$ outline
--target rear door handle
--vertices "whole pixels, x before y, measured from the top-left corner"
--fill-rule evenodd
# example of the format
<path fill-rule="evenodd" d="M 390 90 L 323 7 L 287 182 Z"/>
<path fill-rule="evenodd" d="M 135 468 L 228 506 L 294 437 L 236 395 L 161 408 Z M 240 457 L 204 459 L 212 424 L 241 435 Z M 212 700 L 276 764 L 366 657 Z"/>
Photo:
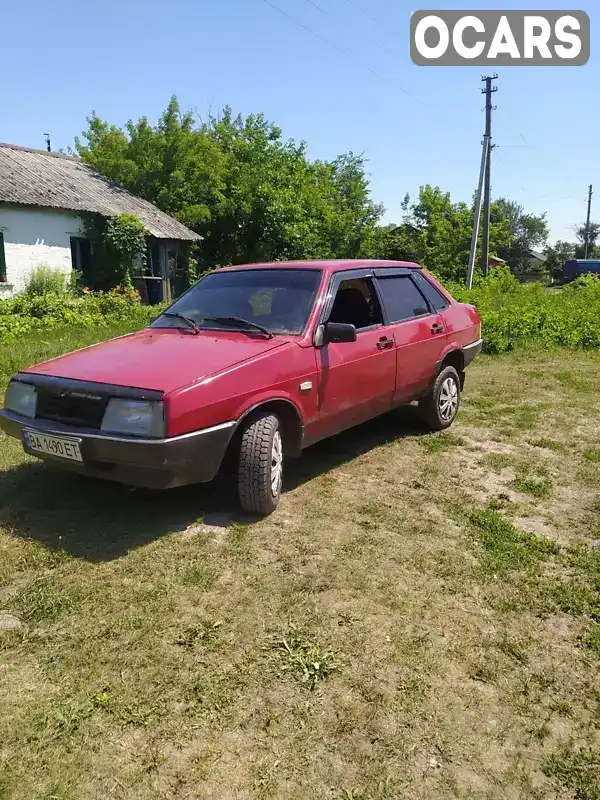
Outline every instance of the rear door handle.
<path fill-rule="evenodd" d="M 377 343 L 377 348 L 381 350 L 386 349 L 390 349 L 394 344 L 394 339 L 382 337 Z"/>
<path fill-rule="evenodd" d="M 432 325 L 431 330 L 432 333 L 435 334 L 442 333 L 444 330 L 444 326 L 436 323 L 437 324 Z"/>

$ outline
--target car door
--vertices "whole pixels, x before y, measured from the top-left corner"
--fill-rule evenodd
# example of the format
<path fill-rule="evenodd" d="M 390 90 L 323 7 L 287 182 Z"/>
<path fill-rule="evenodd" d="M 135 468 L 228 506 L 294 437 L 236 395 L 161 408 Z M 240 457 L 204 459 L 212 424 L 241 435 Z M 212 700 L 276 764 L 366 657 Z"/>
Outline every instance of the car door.
<path fill-rule="evenodd" d="M 306 437 L 312 441 L 327 437 L 391 409 L 396 380 L 396 357 L 393 336 L 384 324 L 381 306 L 373 284 L 372 275 L 360 270 L 335 274 L 320 322 L 344 322 L 356 326 L 356 342 L 330 343 L 316 349 L 318 376 L 318 414 Z"/>
<path fill-rule="evenodd" d="M 395 341 L 396 357 L 396 381 L 393 400 L 394 405 L 410 401 L 425 391 L 433 376 L 436 364 L 442 356 L 447 339 L 443 317 L 421 290 L 414 270 L 375 270 L 377 288 L 382 299 L 385 321 Z"/>

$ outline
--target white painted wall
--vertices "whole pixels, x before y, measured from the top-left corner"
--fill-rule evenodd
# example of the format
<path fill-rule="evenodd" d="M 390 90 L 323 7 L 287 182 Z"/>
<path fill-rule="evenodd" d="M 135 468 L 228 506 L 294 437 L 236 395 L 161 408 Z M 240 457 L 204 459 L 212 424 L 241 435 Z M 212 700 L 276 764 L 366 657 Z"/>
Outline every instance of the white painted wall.
<path fill-rule="evenodd" d="M 70 236 L 84 236 L 82 219 L 74 213 L 24 206 L 16 206 L 0 205 L 0 230 L 4 236 L 7 279 L 6 285 L 0 282 L 0 298 L 14 295 L 23 289 L 32 270 L 40 264 L 46 264 L 52 268 L 62 272 L 68 276 L 72 270 L 70 243 Z"/>

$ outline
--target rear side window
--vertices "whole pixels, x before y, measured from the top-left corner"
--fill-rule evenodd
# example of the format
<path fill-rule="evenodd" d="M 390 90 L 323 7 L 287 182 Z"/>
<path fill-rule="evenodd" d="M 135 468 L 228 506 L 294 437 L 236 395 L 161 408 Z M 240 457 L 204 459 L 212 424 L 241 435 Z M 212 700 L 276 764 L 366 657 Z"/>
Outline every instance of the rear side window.
<path fill-rule="evenodd" d="M 389 323 L 398 322 L 430 313 L 424 298 L 413 282 L 410 276 L 396 276 L 392 277 L 378 277 L 378 282 Z"/>
<path fill-rule="evenodd" d="M 413 277 L 419 288 L 434 310 L 439 312 L 449 307 L 449 303 L 447 300 L 422 273 L 415 273 Z"/>

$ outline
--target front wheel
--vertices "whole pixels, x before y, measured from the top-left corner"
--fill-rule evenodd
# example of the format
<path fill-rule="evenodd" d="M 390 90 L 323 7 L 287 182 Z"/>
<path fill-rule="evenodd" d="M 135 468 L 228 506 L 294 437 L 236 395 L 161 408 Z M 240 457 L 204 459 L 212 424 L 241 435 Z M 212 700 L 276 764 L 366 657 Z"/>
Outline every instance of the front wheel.
<path fill-rule="evenodd" d="M 240 447 L 238 469 L 238 492 L 241 505 L 244 511 L 266 517 L 275 510 L 280 500 L 283 475 L 283 445 L 278 416 L 271 414 L 264 414 L 253 419 L 247 426 L 242 435 Z"/>
<path fill-rule="evenodd" d="M 456 416 L 460 402 L 461 383 L 457 372 L 453 366 L 445 366 L 440 372 L 427 394 L 421 399 L 419 404 L 422 416 L 427 425 L 433 430 L 438 431 L 448 428 L 453 422 Z"/>

